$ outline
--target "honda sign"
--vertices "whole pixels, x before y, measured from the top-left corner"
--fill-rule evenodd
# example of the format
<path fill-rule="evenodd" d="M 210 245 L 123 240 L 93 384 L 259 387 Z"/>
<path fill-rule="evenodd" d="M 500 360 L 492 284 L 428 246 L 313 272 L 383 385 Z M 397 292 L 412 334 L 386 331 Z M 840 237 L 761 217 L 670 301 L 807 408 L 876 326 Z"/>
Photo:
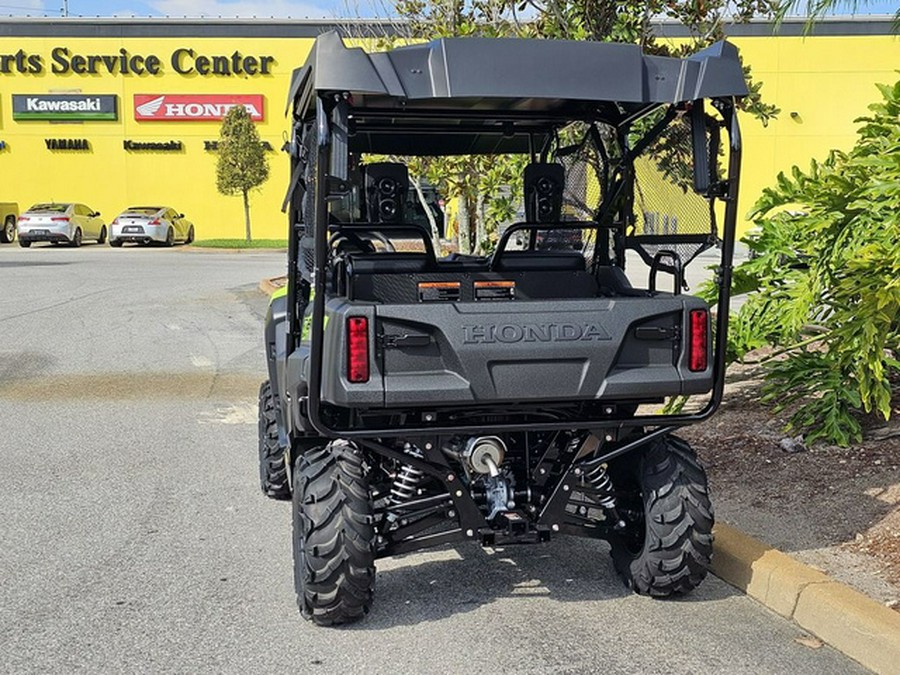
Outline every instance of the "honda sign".
<path fill-rule="evenodd" d="M 231 108 L 238 105 L 243 105 L 254 122 L 264 121 L 263 95 L 220 95 L 198 94 L 194 95 L 172 94 L 135 94 L 134 99 L 134 119 L 140 121 L 213 121 L 222 120 Z"/>

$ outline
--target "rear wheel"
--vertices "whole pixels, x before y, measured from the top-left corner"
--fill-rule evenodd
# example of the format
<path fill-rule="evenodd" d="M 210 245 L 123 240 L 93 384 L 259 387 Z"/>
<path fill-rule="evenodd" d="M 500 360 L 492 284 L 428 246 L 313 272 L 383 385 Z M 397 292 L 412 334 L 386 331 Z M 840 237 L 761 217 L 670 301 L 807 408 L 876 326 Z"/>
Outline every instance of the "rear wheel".
<path fill-rule="evenodd" d="M 333 625 L 357 621 L 368 612 L 373 598 L 375 579 L 375 530 L 373 524 L 373 505 L 367 472 L 361 451 L 346 441 L 337 440 L 325 447 L 310 450 L 300 457 L 294 476 L 293 523 L 294 575 L 298 604 L 303 616 L 320 625 Z"/>
<path fill-rule="evenodd" d="M 106 226 L 102 226 L 99 237 L 98 236 L 97 243 L 101 244 L 105 243 L 107 235 L 107 230 Z"/>
<path fill-rule="evenodd" d="M 20 239 L 19 242 L 20 247 L 27 248 L 31 246 L 32 242 Z"/>
<path fill-rule="evenodd" d="M 121 247 L 123 246 L 123 242 L 122 240 L 110 239 L 109 244 L 110 246 L 115 247 Z"/>
<path fill-rule="evenodd" d="M 69 244 L 73 247 L 80 247 L 82 243 L 82 232 L 80 228 L 76 229 L 76 230 L 72 240 Z"/>
<path fill-rule="evenodd" d="M 174 246 L 174 230 L 170 227 L 167 231 L 165 242 L 165 246 L 170 247 Z"/>
<path fill-rule="evenodd" d="M 289 500 L 291 495 L 286 468 L 284 448 L 279 444 L 279 437 L 275 412 L 275 402 L 270 382 L 266 381 L 260 386 L 259 397 L 258 434 L 259 466 L 260 480 L 262 492 L 268 497 L 278 500 Z"/>
<path fill-rule="evenodd" d="M 14 241 L 16 234 L 16 221 L 14 217 L 8 216 L 6 219 L 0 232 L 0 242 L 5 243 L 11 243 Z"/>
<path fill-rule="evenodd" d="M 704 579 L 709 569 L 712 552 L 714 514 L 708 492 L 707 476 L 691 447 L 680 438 L 669 436 L 655 442 L 642 452 L 613 462 L 609 469 L 617 492 L 620 496 L 619 509 L 628 526 L 610 539 L 614 564 L 627 585 L 639 594 L 664 597 L 686 593 L 697 587 Z"/>

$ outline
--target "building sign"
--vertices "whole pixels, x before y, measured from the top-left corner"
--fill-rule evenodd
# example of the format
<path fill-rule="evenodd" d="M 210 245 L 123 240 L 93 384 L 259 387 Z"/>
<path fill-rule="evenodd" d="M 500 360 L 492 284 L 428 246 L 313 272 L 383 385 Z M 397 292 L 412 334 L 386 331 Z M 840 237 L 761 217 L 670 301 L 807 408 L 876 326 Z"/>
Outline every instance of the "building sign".
<path fill-rule="evenodd" d="M 63 94 L 33 94 L 21 95 L 13 94 L 13 102 L 12 115 L 14 120 L 117 120 L 117 95 Z"/>
<path fill-rule="evenodd" d="M 197 94 L 193 95 L 169 94 L 159 95 L 135 94 L 134 99 L 134 119 L 140 121 L 218 121 L 224 118 L 229 109 L 237 105 L 243 105 L 254 122 L 261 122 L 264 118 L 263 95 L 217 95 Z"/>
<path fill-rule="evenodd" d="M 163 73 L 167 62 L 171 70 L 181 75 L 224 76 L 242 75 L 249 76 L 270 75 L 275 58 L 269 55 L 245 55 L 237 51 L 230 54 L 201 54 L 190 48 L 184 47 L 174 49 L 167 58 L 154 54 L 134 54 L 123 48 L 112 54 L 77 54 L 62 46 L 51 48 L 48 58 L 40 54 L 27 53 L 22 48 L 13 53 L 0 53 L 0 74 L 40 74 L 48 70 L 54 74 L 133 76 L 151 75 L 155 76 Z"/>
<path fill-rule="evenodd" d="M 127 151 L 144 151 L 167 152 L 180 152 L 183 148 L 183 142 L 175 140 L 158 142 L 135 141 L 127 139 L 123 141 L 123 148 Z"/>
<path fill-rule="evenodd" d="M 204 140 L 204 150 L 214 152 L 218 151 L 218 147 L 219 143 L 217 140 Z M 267 141 L 261 141 L 260 144 L 264 150 L 269 151 L 274 151 L 273 146 Z"/>
<path fill-rule="evenodd" d="M 87 139 L 59 138 L 61 139 L 49 138 L 45 140 L 46 149 L 57 151 L 90 151 L 90 145 Z"/>

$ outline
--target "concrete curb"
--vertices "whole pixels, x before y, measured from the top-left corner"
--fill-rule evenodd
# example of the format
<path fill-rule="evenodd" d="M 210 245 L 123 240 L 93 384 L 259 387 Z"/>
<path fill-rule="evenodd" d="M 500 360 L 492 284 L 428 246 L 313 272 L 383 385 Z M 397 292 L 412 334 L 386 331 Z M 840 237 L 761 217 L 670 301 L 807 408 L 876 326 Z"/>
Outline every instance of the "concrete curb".
<path fill-rule="evenodd" d="M 258 288 L 263 293 L 270 296 L 278 289 L 283 286 L 287 278 L 282 276 L 269 279 L 264 279 L 259 282 Z"/>
<path fill-rule="evenodd" d="M 900 614 L 884 606 L 853 589 L 728 525 L 718 524 L 715 528 L 715 539 L 712 569 L 713 573 L 782 616 L 791 619 L 806 630 L 876 673 L 896 673 L 900 659 Z"/>

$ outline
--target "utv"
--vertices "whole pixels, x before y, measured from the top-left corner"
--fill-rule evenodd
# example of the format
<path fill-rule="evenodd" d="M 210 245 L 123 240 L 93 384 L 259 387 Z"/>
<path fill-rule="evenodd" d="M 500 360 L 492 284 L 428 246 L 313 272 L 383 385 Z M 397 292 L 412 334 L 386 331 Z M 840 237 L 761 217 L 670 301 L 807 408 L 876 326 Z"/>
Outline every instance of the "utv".
<path fill-rule="evenodd" d="M 289 95 L 291 179 L 284 206 L 289 218 L 287 291 L 271 301 L 265 327 L 268 379 L 260 389 L 259 450 L 261 488 L 269 497 L 293 501 L 294 584 L 301 613 L 319 625 L 359 620 L 373 600 L 376 559 L 454 542 L 473 541 L 485 546 L 550 541 L 559 533 L 607 540 L 623 580 L 638 593 L 664 597 L 693 590 L 704 578 L 710 564 L 713 518 L 705 473 L 690 447 L 671 432 L 712 416 L 722 397 L 740 154 L 735 98 L 748 94 L 736 48 L 721 42 L 687 59 L 648 56 L 632 45 L 510 39 L 444 39 L 377 54 L 346 47 L 334 32 L 319 36 L 305 65 L 294 72 Z M 402 158 L 481 154 L 517 157 L 523 166 L 525 219 L 506 228 L 491 255 L 442 255 L 432 230 L 405 217 L 410 175 Z M 720 246 L 716 315 L 702 299 L 685 293 L 684 269 L 701 251 Z M 705 395 L 694 412 L 663 413 L 662 403 L 688 395 Z M 562 231 L 579 247 L 551 245 Z"/>

